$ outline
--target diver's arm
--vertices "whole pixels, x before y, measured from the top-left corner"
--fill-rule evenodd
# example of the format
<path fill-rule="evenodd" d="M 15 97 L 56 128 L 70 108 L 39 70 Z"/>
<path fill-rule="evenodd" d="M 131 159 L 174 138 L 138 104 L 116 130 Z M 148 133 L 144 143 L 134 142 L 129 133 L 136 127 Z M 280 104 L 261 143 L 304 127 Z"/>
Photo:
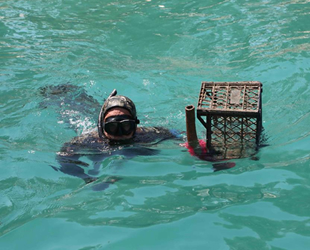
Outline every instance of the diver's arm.
<path fill-rule="evenodd" d="M 72 148 L 71 150 L 71 148 L 69 143 L 65 143 L 60 152 L 57 153 L 56 159 L 60 166 L 60 167 L 56 169 L 59 170 L 64 173 L 67 174 L 78 177 L 82 179 L 87 183 L 92 182 L 96 180 L 97 179 L 88 175 L 87 175 L 82 167 L 87 167 L 90 165 L 78 159 L 83 155 L 74 153 Z"/>
<path fill-rule="evenodd" d="M 77 143 L 82 137 L 76 137 L 70 143 L 65 143 L 61 149 L 57 154 L 56 159 L 61 167 L 55 168 L 54 166 L 53 168 L 58 171 L 59 170 L 64 173 L 73 176 L 78 177 L 84 180 L 86 184 L 96 181 L 98 178 L 90 176 L 91 175 L 86 174 L 83 167 L 89 167 L 89 164 L 79 160 L 79 158 L 86 155 L 79 153 L 79 149 L 81 146 L 81 144 Z M 92 186 L 93 191 L 101 191 L 109 187 L 110 184 L 112 184 L 121 179 L 121 178 L 109 176 L 102 181 Z M 94 169 L 90 169 L 89 173 L 96 175 L 99 171 L 99 167 L 102 161 L 106 156 L 103 154 L 95 154 L 86 156 L 94 163 Z"/>
<path fill-rule="evenodd" d="M 79 156 L 75 155 L 76 156 L 64 156 L 60 154 L 55 157 L 60 165 L 61 166 L 57 169 L 66 174 L 67 174 L 78 177 L 84 180 L 86 184 L 94 181 L 97 179 L 86 174 L 83 168 L 79 166 L 88 166 L 88 164 L 84 162 L 78 160 Z"/>

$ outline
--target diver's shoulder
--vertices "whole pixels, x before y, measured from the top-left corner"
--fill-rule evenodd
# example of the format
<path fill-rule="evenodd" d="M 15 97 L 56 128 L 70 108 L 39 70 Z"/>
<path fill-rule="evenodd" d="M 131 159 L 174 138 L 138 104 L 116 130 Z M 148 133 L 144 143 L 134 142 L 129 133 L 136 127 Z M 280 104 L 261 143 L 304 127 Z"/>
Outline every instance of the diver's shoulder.
<path fill-rule="evenodd" d="M 158 126 L 152 127 L 148 127 L 140 126 L 142 127 L 138 127 L 134 138 L 134 142 L 141 143 L 146 143 L 157 142 L 168 139 L 178 139 L 179 137 L 179 132 L 176 133 L 175 130 L 164 128 L 166 127 L 156 127 Z"/>
<path fill-rule="evenodd" d="M 95 129 L 85 132 L 80 135 L 73 138 L 68 142 L 65 142 L 62 147 L 60 151 L 60 152 L 64 152 L 68 154 L 81 154 L 87 152 L 87 153 L 100 151 L 104 151 L 110 148 L 107 138 L 100 138 L 97 130 Z"/>
<path fill-rule="evenodd" d="M 86 144 L 90 143 L 99 142 L 100 140 L 100 138 L 97 129 L 94 128 L 94 129 L 89 130 L 85 132 L 80 135 L 73 138 L 70 142 L 70 143 L 75 144 L 82 144 L 86 143 Z"/>
<path fill-rule="evenodd" d="M 137 134 L 152 133 L 158 134 L 165 133 L 169 133 L 169 129 L 162 127 L 156 127 L 158 126 L 152 127 L 146 127 L 140 126 L 142 127 L 138 127 L 136 132 Z"/>

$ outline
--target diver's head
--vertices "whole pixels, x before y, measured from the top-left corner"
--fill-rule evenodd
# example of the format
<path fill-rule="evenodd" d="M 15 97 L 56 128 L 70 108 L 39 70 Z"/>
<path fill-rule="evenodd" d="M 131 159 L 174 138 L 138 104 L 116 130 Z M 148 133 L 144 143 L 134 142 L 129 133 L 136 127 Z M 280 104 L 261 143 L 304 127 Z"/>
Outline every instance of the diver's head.
<path fill-rule="evenodd" d="M 136 115 L 136 110 L 135 105 L 132 100 L 127 97 L 123 96 L 116 96 L 117 92 L 118 91 L 114 90 L 102 106 L 100 114 L 99 113 L 98 128 L 99 136 L 103 138 L 103 134 L 107 138 L 111 140 L 119 141 L 123 140 L 127 140 L 133 137 L 136 131 L 137 125 L 139 122 Z"/>

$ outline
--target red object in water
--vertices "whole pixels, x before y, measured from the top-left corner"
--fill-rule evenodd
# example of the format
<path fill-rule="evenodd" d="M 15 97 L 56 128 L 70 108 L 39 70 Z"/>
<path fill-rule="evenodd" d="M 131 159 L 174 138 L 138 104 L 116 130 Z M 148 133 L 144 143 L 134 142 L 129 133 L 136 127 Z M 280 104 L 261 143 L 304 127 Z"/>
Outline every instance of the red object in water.
<path fill-rule="evenodd" d="M 207 151 L 206 143 L 204 140 L 200 139 L 201 140 L 198 140 L 201 151 L 200 150 L 200 155 L 197 155 L 195 152 L 194 148 L 188 144 L 188 142 L 185 143 L 185 147 L 188 149 L 189 153 L 193 156 L 195 156 L 202 160 L 214 162 L 215 160 L 211 156 L 207 154 L 208 150 Z M 234 162 L 220 162 L 222 163 L 217 163 L 213 164 L 215 171 L 232 168 L 233 167 L 236 165 Z"/>
<path fill-rule="evenodd" d="M 200 139 L 199 140 L 198 139 L 199 145 L 201 149 L 201 155 L 196 155 L 193 147 L 191 147 L 188 143 L 187 141 L 185 144 L 185 145 L 189 152 L 192 156 L 196 156 L 200 158 L 201 156 L 206 155 L 207 151 L 206 146 L 206 142 L 204 140 Z"/>

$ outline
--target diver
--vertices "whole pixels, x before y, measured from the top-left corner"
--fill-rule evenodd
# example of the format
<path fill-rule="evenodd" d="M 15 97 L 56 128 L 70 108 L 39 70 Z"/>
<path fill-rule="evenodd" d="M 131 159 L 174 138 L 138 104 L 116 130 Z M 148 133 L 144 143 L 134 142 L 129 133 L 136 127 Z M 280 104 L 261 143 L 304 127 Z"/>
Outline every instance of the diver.
<path fill-rule="evenodd" d="M 203 140 L 198 140 L 196 135 L 194 141 L 192 133 L 196 134 L 196 129 L 191 128 L 187 128 L 187 143 L 184 143 L 185 137 L 183 134 L 173 129 L 169 129 L 161 127 L 149 127 L 137 126 L 140 122 L 137 116 L 136 107 L 132 100 L 125 96 L 117 95 L 117 91 L 113 90 L 102 106 L 99 114 L 97 127 L 88 132 L 74 138 L 69 142 L 64 143 L 61 149 L 57 154 L 56 158 L 60 167 L 51 166 L 57 171 L 81 178 L 87 183 L 96 182 L 102 162 L 106 158 L 115 155 L 120 156 L 124 156 L 128 159 L 140 155 L 144 155 L 149 156 L 158 154 L 160 150 L 149 148 L 164 140 L 170 139 L 174 139 L 179 141 L 178 145 L 186 147 L 191 155 L 205 161 L 213 162 L 214 171 L 226 169 L 233 167 L 235 163 L 218 163 L 208 151 Z M 93 190 L 103 190 L 120 178 L 111 176 L 105 180 L 93 186 Z M 92 168 L 87 162 L 81 160 L 84 156 L 93 162 Z M 194 122 L 195 118 L 191 117 L 189 120 Z M 187 121 L 187 126 L 191 123 Z"/>
<path fill-rule="evenodd" d="M 158 154 L 159 150 L 147 148 L 166 139 L 178 139 L 183 138 L 181 134 L 174 130 L 170 130 L 162 127 L 137 127 L 140 122 L 137 116 L 136 107 L 132 100 L 125 96 L 117 95 L 115 88 L 103 104 L 99 114 L 97 127 L 89 132 L 76 137 L 69 142 L 65 143 L 61 149 L 57 154 L 57 160 L 60 165 L 60 168 L 52 167 L 56 170 L 59 170 L 67 174 L 81 178 L 87 183 L 97 180 L 96 176 L 99 172 L 101 162 L 107 157 L 113 155 L 122 155 L 130 158 L 139 155 L 151 155 Z M 105 189 L 110 184 L 119 179 L 111 177 L 107 180 L 95 188 L 101 190 Z M 92 170 L 84 171 L 89 167 L 88 163 L 79 160 L 83 155 L 95 162 Z"/>

